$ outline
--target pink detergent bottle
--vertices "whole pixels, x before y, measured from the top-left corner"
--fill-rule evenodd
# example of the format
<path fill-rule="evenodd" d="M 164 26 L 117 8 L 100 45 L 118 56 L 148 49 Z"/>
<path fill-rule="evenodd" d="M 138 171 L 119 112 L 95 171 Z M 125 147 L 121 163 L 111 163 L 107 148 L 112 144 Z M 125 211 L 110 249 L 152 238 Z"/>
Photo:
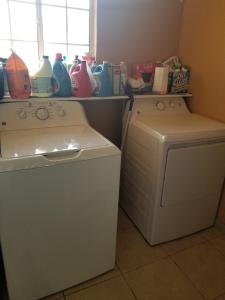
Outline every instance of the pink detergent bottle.
<path fill-rule="evenodd" d="M 78 56 L 79 55 L 75 55 L 75 60 L 74 58 L 73 64 L 70 69 L 69 71 L 69 75 L 71 76 L 73 72 L 78 71 L 79 71 L 80 67 L 81 61 Z"/>
<path fill-rule="evenodd" d="M 71 78 L 72 88 L 72 95 L 76 97 L 90 97 L 92 93 L 92 88 L 89 75 L 87 71 L 86 61 L 82 61 L 81 63 L 80 70 L 76 71 L 73 72 L 70 77 Z"/>

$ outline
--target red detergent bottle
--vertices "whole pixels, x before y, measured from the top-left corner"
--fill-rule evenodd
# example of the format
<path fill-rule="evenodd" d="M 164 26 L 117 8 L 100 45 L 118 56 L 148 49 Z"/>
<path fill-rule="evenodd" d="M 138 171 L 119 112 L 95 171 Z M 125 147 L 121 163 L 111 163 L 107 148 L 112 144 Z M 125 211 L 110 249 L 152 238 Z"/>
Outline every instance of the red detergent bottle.
<path fill-rule="evenodd" d="M 31 85 L 28 70 L 25 64 L 21 58 L 13 52 L 12 53 L 10 57 L 9 57 L 7 61 L 6 68 L 7 78 L 9 91 L 11 98 L 18 99 L 25 99 L 30 97 L 31 93 Z"/>
<path fill-rule="evenodd" d="M 70 77 L 71 79 L 72 88 L 72 92 L 73 96 L 78 97 L 90 97 L 92 93 L 92 88 L 89 75 L 87 71 L 86 61 L 82 61 L 81 64 L 81 65 L 79 70 L 72 73 Z"/>

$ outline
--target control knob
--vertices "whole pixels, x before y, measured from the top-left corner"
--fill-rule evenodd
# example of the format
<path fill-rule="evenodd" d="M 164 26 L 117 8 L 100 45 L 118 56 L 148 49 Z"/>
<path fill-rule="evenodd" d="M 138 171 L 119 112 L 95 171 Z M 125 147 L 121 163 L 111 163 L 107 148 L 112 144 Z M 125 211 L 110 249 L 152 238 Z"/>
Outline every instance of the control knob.
<path fill-rule="evenodd" d="M 27 115 L 26 111 L 22 110 L 21 109 L 18 113 L 18 117 L 21 119 L 26 119 Z"/>
<path fill-rule="evenodd" d="M 164 102 L 159 101 L 159 102 L 156 103 L 156 105 L 157 109 L 161 111 L 165 110 L 166 107 Z"/>
<path fill-rule="evenodd" d="M 59 109 L 57 113 L 59 117 L 64 117 L 66 114 L 65 110 L 63 109 Z"/>
<path fill-rule="evenodd" d="M 35 116 L 36 114 L 37 119 L 42 120 L 47 120 L 49 117 L 49 111 L 45 108 L 41 108 L 43 107 L 39 108 L 35 111 Z"/>

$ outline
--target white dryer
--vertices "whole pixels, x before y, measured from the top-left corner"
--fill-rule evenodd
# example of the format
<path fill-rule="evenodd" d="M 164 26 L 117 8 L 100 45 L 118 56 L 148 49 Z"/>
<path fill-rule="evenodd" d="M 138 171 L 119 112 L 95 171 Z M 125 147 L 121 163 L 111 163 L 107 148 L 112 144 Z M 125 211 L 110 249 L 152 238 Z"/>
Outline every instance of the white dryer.
<path fill-rule="evenodd" d="M 120 151 L 112 144 L 89 126 L 82 108 L 78 102 L 31 100 L 28 102 L 0 104 L 0 136 L 1 146 L 0 169 L 0 234 L 3 257 L 10 300 L 32 300 L 41 298 L 89 279 L 114 268 L 116 242 L 118 195 L 120 171 Z"/>
<path fill-rule="evenodd" d="M 185 236 L 209 227 L 214 224 L 225 174 L 225 124 L 189 112 L 182 98 L 161 97 L 135 100 L 124 150 L 121 189 L 121 205 L 140 230 L 148 242 L 153 245 Z"/>

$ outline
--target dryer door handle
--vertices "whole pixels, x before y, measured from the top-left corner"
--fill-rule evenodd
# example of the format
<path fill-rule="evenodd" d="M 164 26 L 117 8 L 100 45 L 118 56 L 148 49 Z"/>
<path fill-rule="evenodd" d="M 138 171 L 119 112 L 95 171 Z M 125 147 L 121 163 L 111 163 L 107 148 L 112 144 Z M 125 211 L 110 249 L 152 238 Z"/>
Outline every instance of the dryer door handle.
<path fill-rule="evenodd" d="M 64 162 L 77 160 L 82 154 L 83 150 L 82 150 L 76 149 L 78 150 L 75 150 L 59 151 L 46 154 L 43 155 L 43 157 L 49 161 L 54 162 Z"/>

